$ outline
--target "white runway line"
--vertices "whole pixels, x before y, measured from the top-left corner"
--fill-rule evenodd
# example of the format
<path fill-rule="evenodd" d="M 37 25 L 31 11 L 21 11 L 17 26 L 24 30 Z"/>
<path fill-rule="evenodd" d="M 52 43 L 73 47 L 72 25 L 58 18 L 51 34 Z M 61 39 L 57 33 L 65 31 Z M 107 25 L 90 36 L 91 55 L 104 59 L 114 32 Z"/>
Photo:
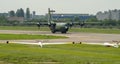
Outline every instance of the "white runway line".
<path fill-rule="evenodd" d="M 23 44 L 27 44 L 36 45 L 40 45 L 38 41 L 38 43 L 34 43 L 24 42 L 13 42 L 11 43 Z M 47 45 L 60 44 L 67 44 L 69 43 L 61 42 L 58 42 L 54 43 L 42 43 L 42 45 Z"/>
<path fill-rule="evenodd" d="M 58 42 L 50 43 L 51 42 L 47 43 L 37 42 L 36 43 L 24 42 L 12 42 L 14 43 L 21 44 L 25 44 L 36 45 L 40 45 L 41 49 L 43 46 L 43 45 L 47 45 L 60 44 L 73 44 L 71 43 L 62 42 Z M 116 43 L 113 44 L 109 43 L 105 44 L 107 43 L 81 43 L 84 44 L 96 45 L 100 45 L 108 47 L 108 46 L 118 48 L 120 46 L 115 44 Z M 77 43 L 76 42 L 76 44 L 77 44 Z"/>

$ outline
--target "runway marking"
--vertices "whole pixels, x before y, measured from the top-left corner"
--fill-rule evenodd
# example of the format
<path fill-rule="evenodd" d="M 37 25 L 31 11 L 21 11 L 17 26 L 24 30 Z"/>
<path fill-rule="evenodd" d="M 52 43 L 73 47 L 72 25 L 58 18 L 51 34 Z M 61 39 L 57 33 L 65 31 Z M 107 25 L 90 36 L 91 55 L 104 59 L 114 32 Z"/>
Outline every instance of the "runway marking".
<path fill-rule="evenodd" d="M 47 45 L 60 44 L 68 44 L 70 43 L 62 42 L 56 42 L 52 43 L 42 43 L 42 45 Z M 13 42 L 11 43 L 22 44 L 26 44 L 37 45 L 41 45 L 39 43 L 35 43 L 23 42 Z"/>

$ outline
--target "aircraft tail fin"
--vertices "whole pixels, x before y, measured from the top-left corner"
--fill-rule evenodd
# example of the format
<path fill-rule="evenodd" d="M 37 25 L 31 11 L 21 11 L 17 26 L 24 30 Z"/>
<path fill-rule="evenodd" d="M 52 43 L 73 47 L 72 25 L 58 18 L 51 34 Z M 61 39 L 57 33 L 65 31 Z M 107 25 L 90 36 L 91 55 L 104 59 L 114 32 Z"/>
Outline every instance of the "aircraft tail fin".
<path fill-rule="evenodd" d="M 52 18 L 51 13 L 54 12 L 56 11 L 50 9 L 49 7 L 48 9 L 48 24 L 52 24 L 51 23 Z"/>

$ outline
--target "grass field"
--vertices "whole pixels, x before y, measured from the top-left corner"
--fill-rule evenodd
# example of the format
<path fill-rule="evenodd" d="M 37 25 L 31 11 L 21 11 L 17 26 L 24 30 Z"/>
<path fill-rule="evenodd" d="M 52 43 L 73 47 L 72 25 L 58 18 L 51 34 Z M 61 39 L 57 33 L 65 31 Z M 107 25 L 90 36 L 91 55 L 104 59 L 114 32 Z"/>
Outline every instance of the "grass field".
<path fill-rule="evenodd" d="M 35 35 L 21 34 L 0 34 L 0 40 L 20 40 L 25 39 L 23 40 L 36 39 L 57 39 L 68 38 L 64 36 L 60 36 L 46 35 Z"/>
<path fill-rule="evenodd" d="M 41 48 L 37 45 L 32 45 L 14 44 L 8 44 L 0 43 L 0 64 L 120 64 L 120 48 L 106 47 L 98 45 L 94 45 L 78 44 L 73 44 L 49 45 L 44 45 L 43 48 Z M 53 36 L 41 35 L 37 35 L 19 34 L 0 34 L 0 40 L 5 40 L 9 39 L 9 40 L 32 39 L 51 39 L 62 38 L 66 38 L 68 37 L 60 36 Z M 82 32 L 95 33 L 99 33 L 116 34 L 120 34 L 120 30 L 118 29 L 105 29 L 87 28 L 72 28 L 68 31 L 73 32 Z M 39 31 L 49 31 L 49 28 L 47 27 L 42 27 L 39 29 L 36 27 L 30 27 L 12 26 L 0 26 L 0 30 L 22 30 Z"/>
<path fill-rule="evenodd" d="M 93 28 L 73 28 L 69 30 L 72 32 L 78 32 L 91 33 L 99 33 L 112 34 L 120 34 L 120 29 L 105 29 Z"/>
<path fill-rule="evenodd" d="M 68 32 L 82 32 L 86 33 L 84 32 L 89 33 L 100 33 L 113 34 L 120 34 L 120 29 L 106 29 L 92 28 L 76 28 L 72 27 L 71 30 L 70 28 Z M 50 27 L 40 27 L 40 28 L 39 30 L 37 26 L 30 26 L 32 27 L 28 26 L 0 26 L 0 30 L 24 30 L 37 31 L 50 31 L 51 32 L 49 28 Z"/>
<path fill-rule="evenodd" d="M 106 47 L 98 45 L 94 45 L 78 44 L 66 44 L 62 45 L 64 44 L 58 45 L 44 45 L 43 48 L 38 47 L 40 46 L 35 45 L 31 45 L 15 44 L 0 44 L 0 64 L 120 64 L 120 48 Z"/>
<path fill-rule="evenodd" d="M 40 27 L 40 28 L 39 30 L 37 26 L 0 26 L 0 30 L 26 30 L 30 31 L 28 30 L 32 31 L 30 30 L 35 31 L 50 31 L 49 27 Z"/>

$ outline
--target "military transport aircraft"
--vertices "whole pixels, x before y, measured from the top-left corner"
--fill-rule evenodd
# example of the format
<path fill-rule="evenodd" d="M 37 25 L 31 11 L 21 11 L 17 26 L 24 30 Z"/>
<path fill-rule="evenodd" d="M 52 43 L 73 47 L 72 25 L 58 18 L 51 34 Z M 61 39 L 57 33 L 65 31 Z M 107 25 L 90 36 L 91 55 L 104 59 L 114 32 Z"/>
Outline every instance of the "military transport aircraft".
<path fill-rule="evenodd" d="M 52 19 L 52 13 L 56 11 L 54 10 L 50 10 L 52 9 L 48 8 L 48 23 L 44 25 L 48 25 L 52 33 L 61 32 L 62 33 L 66 33 L 69 29 L 71 27 L 76 24 L 80 24 L 78 25 L 83 26 L 85 24 L 81 23 L 83 24 L 77 23 L 73 23 L 73 21 L 69 22 L 54 22 L 56 21 Z M 41 24 L 40 22 L 39 26 Z"/>

